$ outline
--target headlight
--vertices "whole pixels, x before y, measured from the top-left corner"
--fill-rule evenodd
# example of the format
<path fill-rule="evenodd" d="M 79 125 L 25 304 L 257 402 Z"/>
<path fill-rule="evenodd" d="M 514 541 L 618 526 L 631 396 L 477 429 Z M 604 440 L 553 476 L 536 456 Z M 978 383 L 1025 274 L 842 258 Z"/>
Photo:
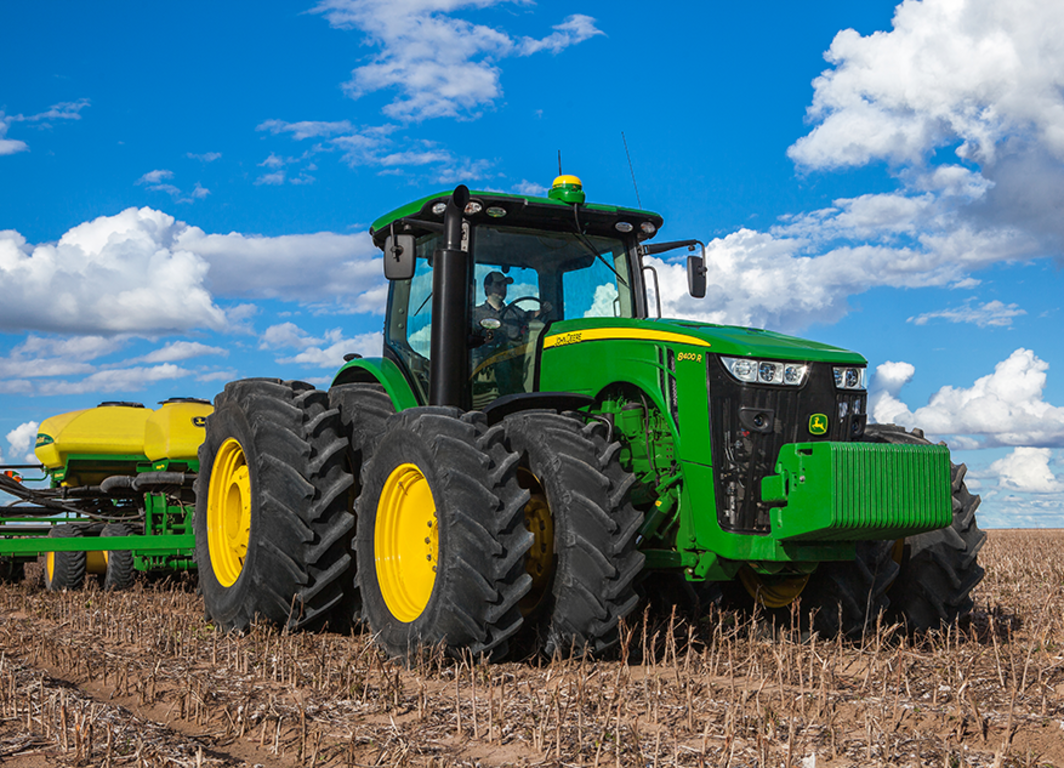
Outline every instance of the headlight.
<path fill-rule="evenodd" d="M 721 357 L 722 361 L 729 373 L 738 380 L 744 382 L 798 387 L 804 383 L 808 372 L 808 365 L 803 363 L 760 360 L 745 358 L 739 358 Z"/>
<path fill-rule="evenodd" d="M 866 370 L 864 367 L 851 367 L 837 366 L 833 368 L 835 385 L 838 389 L 851 390 L 865 390 Z"/>

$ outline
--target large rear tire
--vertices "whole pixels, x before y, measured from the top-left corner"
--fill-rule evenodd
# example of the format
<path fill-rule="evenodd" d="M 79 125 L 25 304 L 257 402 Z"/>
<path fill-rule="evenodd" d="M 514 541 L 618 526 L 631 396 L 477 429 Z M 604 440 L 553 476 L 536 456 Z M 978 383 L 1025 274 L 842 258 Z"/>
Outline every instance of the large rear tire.
<path fill-rule="evenodd" d="M 344 612 L 350 585 L 344 578 L 352 561 L 347 547 L 354 522 L 346 503 L 352 476 L 343 468 L 346 446 L 337 410 L 329 407 L 327 394 L 301 382 L 283 382 L 273 379 L 252 379 L 228 383 L 207 420 L 206 438 L 200 449 L 200 472 L 196 481 L 196 509 L 194 524 L 199 577 L 207 614 L 223 629 L 244 631 L 257 617 L 296 629 L 347 629 L 352 617 Z"/>
<path fill-rule="evenodd" d="M 628 492 L 635 479 L 621 467 L 617 459 L 619 444 L 607 442 L 603 423 L 584 424 L 581 420 L 549 411 L 529 411 L 508 416 L 503 422 L 509 448 L 519 454 L 523 484 L 532 492 L 525 511 L 526 523 L 536 538 L 525 564 L 533 580 L 533 588 L 522 605 L 536 646 L 547 655 L 605 651 L 619 642 L 618 624 L 639 602 L 633 584 L 643 567 L 644 557 L 636 548 L 636 536 L 644 517 L 629 503 Z"/>
<path fill-rule="evenodd" d="M 50 591 L 77 590 L 83 587 L 86 574 L 86 561 L 87 553 L 83 551 L 48 552 L 44 557 L 44 580 L 46 589 Z M 81 537 L 83 533 L 80 527 L 70 524 L 61 524 L 53 526 L 49 533 L 49 538 L 64 538 Z"/>
<path fill-rule="evenodd" d="M 964 481 L 967 466 L 951 464 L 951 476 L 953 516 L 951 526 L 905 538 L 900 560 L 900 573 L 889 593 L 893 608 L 910 629 L 918 632 L 937 629 L 952 624 L 968 615 L 975 604 L 970 594 L 984 577 L 984 570 L 977 562 L 978 554 L 986 540 L 986 533 L 978 528 L 975 514 L 980 502 L 980 496 L 970 494 Z M 876 424 L 867 426 L 866 435 L 873 441 L 894 444 L 930 444 L 919 430 L 908 432 L 902 427 L 891 424 Z"/>
<path fill-rule="evenodd" d="M 372 452 L 372 447 L 384 431 L 387 420 L 396 412 L 393 403 L 380 385 L 365 383 L 352 383 L 333 387 L 329 392 L 330 405 L 339 410 L 344 435 L 347 441 L 346 468 L 354 479 L 347 495 L 347 503 L 350 513 L 354 516 L 358 497 L 361 492 L 361 473 Z M 361 620 L 362 607 L 360 591 L 357 582 L 357 556 L 354 539 L 356 524 L 346 538 L 346 545 L 350 554 L 350 564 L 343 578 L 350 588 L 345 595 L 344 611 L 357 623 Z"/>
<path fill-rule="evenodd" d="M 517 457 L 504 448 L 502 427 L 486 428 L 482 415 L 449 408 L 411 408 L 392 417 L 363 470 L 363 489 L 357 501 L 358 520 L 356 540 L 363 613 L 378 643 L 391 657 L 410 658 L 425 649 L 442 646 L 447 654 L 501 657 L 523 621 L 517 604 L 531 584 L 522 564 L 533 537 L 524 527 L 522 512 L 528 495 L 518 486 L 515 473 Z"/>
<path fill-rule="evenodd" d="M 133 553 L 128 550 L 105 550 L 106 564 L 103 587 L 104 591 L 122 591 L 131 587 L 134 580 L 134 560 Z M 133 534 L 133 530 L 127 525 L 123 523 L 110 523 L 105 525 L 100 534 L 101 537 L 127 536 Z"/>

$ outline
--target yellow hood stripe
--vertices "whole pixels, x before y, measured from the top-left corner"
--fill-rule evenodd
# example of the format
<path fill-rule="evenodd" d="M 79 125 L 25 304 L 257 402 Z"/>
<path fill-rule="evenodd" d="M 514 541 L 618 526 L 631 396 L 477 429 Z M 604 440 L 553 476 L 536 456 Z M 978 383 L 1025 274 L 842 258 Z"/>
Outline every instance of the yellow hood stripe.
<path fill-rule="evenodd" d="M 543 348 L 547 349 L 585 342 L 604 340 L 636 340 L 686 344 L 710 348 L 710 343 L 701 339 L 680 333 L 640 328 L 594 328 L 563 333 L 549 336 L 544 339 Z"/>

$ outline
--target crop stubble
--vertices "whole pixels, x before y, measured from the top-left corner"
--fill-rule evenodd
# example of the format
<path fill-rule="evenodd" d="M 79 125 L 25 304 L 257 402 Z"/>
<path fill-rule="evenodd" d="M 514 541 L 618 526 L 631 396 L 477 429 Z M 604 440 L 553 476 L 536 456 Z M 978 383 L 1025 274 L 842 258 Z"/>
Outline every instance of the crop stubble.
<path fill-rule="evenodd" d="M 976 592 L 976 612 L 965 626 L 922 638 L 909 638 L 897 627 L 885 626 L 859 644 L 804 636 L 788 627 L 769 627 L 754 617 L 712 607 L 700 619 L 644 612 L 625 627 L 623 646 L 615 660 L 526 661 L 487 665 L 430 657 L 409 668 L 384 660 L 367 635 L 287 634 L 261 626 L 244 636 L 223 636 L 203 620 L 201 601 L 189 584 L 140 585 L 129 593 L 47 593 L 29 582 L 0 587 L 0 765 L 181 766 L 547 765 L 620 766 L 1064 766 L 1064 531 L 992 531 L 981 555 L 988 575 Z"/>

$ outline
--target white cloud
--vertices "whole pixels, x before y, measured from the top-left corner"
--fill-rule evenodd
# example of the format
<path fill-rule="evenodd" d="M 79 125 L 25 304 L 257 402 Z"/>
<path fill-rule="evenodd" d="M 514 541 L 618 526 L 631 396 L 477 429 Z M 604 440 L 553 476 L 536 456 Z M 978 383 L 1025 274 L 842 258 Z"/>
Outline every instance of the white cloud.
<path fill-rule="evenodd" d="M 5 138 L 9 124 L 8 120 L 1 111 L 0 114 L 0 156 L 10 155 L 29 150 L 28 145 L 23 141 Z"/>
<path fill-rule="evenodd" d="M 26 462 L 36 463 L 36 458 L 32 452 L 32 448 L 35 442 L 39 423 L 30 421 L 22 424 L 9 432 L 6 437 L 11 447 L 13 454 L 21 455 Z"/>
<path fill-rule="evenodd" d="M 328 233 L 266 237 L 236 233 L 209 234 L 152 208 L 130 208 L 116 215 L 100 217 L 72 228 L 55 244 L 29 245 L 17 231 L 0 231 L 0 282 L 5 288 L 5 301 L 0 304 L 0 330 L 16 331 L 39 330 L 80 334 L 149 333 L 185 331 L 195 328 L 226 330 L 247 319 L 253 308 L 242 304 L 227 311 L 216 304 L 214 296 L 267 298 L 335 305 L 334 310 L 383 313 L 382 288 L 384 281 L 378 253 L 367 234 L 343 235 Z"/>
<path fill-rule="evenodd" d="M 1025 310 L 1019 309 L 1016 303 L 1006 305 L 1000 301 L 994 300 L 976 307 L 971 305 L 971 301 L 967 302 L 961 307 L 936 311 L 908 318 L 907 322 L 917 325 L 925 325 L 930 320 L 939 318 L 954 323 L 971 323 L 980 327 L 995 326 L 1011 326 L 1012 320 L 1016 317 L 1027 314 Z"/>
<path fill-rule="evenodd" d="M 179 187 L 166 182 L 174 177 L 172 170 L 158 169 L 143 174 L 134 184 L 145 186 L 152 191 L 162 192 L 169 195 L 178 203 L 191 203 L 198 199 L 203 199 L 211 192 L 197 181 L 192 192 L 186 195 Z"/>
<path fill-rule="evenodd" d="M 158 382 L 186 377 L 192 375 L 192 371 L 168 363 L 149 367 L 137 366 L 99 371 L 76 381 L 54 380 L 46 380 L 39 383 L 35 390 L 38 395 L 75 395 L 106 392 L 131 392 L 138 391 Z"/>
<path fill-rule="evenodd" d="M 516 38 L 503 31 L 459 18 L 453 14 L 466 9 L 480 9 L 511 2 L 526 4 L 521 0 L 323 0 L 313 11 L 323 14 L 334 28 L 359 29 L 381 50 L 371 63 L 356 68 L 344 89 L 355 100 L 370 92 L 395 89 L 401 94 L 383 109 L 388 116 L 403 121 L 420 121 L 428 118 L 478 116 L 478 111 L 502 96 L 498 60 L 512 55 L 527 56 L 546 49 L 555 53 L 601 33 L 590 16 L 570 15 L 544 39 Z"/>
<path fill-rule="evenodd" d="M 321 121 L 302 121 L 290 123 L 275 119 L 269 119 L 257 126 L 256 131 L 268 131 L 275 135 L 281 133 L 290 133 L 295 140 L 346 134 L 353 132 L 356 128 L 348 121 L 337 121 L 333 122 Z"/>
<path fill-rule="evenodd" d="M 161 169 L 159 170 L 154 170 L 144 174 L 137 180 L 136 184 L 151 185 L 158 185 L 163 181 L 173 178 L 173 171 Z"/>
<path fill-rule="evenodd" d="M 1064 492 L 1064 481 L 1054 475 L 1049 465 L 1053 452 L 1048 448 L 1017 447 L 1009 455 L 992 463 L 989 469 L 991 474 L 999 475 L 999 484 L 1002 489 L 1019 492 L 1044 494 Z"/>
<path fill-rule="evenodd" d="M 283 184 L 285 180 L 285 170 L 280 170 L 272 173 L 262 175 L 255 181 L 255 185 L 270 185 L 274 186 Z"/>
<path fill-rule="evenodd" d="M 1049 366 L 1029 349 L 1020 348 L 995 366 L 994 373 L 977 379 L 970 388 L 946 386 L 931 396 L 927 405 L 913 411 L 898 398 L 900 390 L 913 376 L 915 368 L 907 363 L 887 363 L 877 368 L 870 397 L 870 410 L 877 423 L 893 422 L 909 427 L 919 427 L 936 436 L 956 436 L 949 441 L 957 448 L 978 448 L 1000 446 L 1035 447 L 1064 447 L 1064 407 L 1056 407 L 1044 401 L 1043 396 Z"/>
<path fill-rule="evenodd" d="M 33 420 L 22 424 L 7 433 L 6 438 L 11 447 L 14 456 L 22 456 L 25 463 L 38 463 L 33 453 L 33 447 L 35 443 L 39 424 Z"/>
<path fill-rule="evenodd" d="M 167 344 L 163 347 L 140 358 L 143 362 L 152 363 L 173 362 L 208 355 L 228 356 L 228 350 L 218 347 L 209 346 L 198 342 L 176 341 Z"/>
<path fill-rule="evenodd" d="M 533 196 L 546 197 L 548 193 L 548 188 L 540 184 L 522 179 L 523 180 L 514 186 L 513 191 L 519 194 Z"/>
<path fill-rule="evenodd" d="M 272 326 L 266 330 L 260 343 L 260 348 L 276 351 L 284 348 L 298 350 L 297 354 L 289 357 L 277 357 L 277 364 L 297 364 L 320 368 L 337 369 L 344 361 L 344 355 L 350 353 L 376 357 L 381 354 L 382 335 L 379 331 L 358 335 L 350 339 L 344 338 L 342 329 L 333 329 L 326 332 L 321 338 L 313 337 L 293 323 L 289 322 Z"/>
<path fill-rule="evenodd" d="M 225 235 L 204 233 L 200 228 L 185 226 L 175 240 L 175 246 L 189 251 L 206 260 L 211 267 L 205 282 L 216 295 L 282 299 L 308 302 L 339 301 L 363 311 L 383 313 L 383 304 L 366 306 L 359 298 L 385 284 L 379 254 L 367 233 L 344 235 L 325 232 L 312 234 L 269 237 L 231 233 Z"/>
<path fill-rule="evenodd" d="M 1064 224 L 1058 213 L 1064 204 L 1064 68 L 1064 5 L 1028 0 L 1004 4 L 991 0 L 908 0 L 897 7 L 892 30 L 863 37 L 851 29 L 839 32 L 825 56 L 832 67 L 814 81 L 815 94 L 807 115 L 817 125 L 789 149 L 789 156 L 806 169 L 833 169 L 886 161 L 910 190 L 930 192 L 940 200 L 951 198 L 955 214 L 974 228 L 1013 228 L 1038 241 L 1046 249 L 1058 249 L 1064 240 Z M 942 165 L 935 151 L 952 148 L 958 164 Z"/>
<path fill-rule="evenodd" d="M 223 153 L 215 152 L 209 152 L 201 154 L 197 154 L 189 152 L 185 155 L 190 159 L 194 159 L 206 163 L 210 163 L 221 158 Z"/>
<path fill-rule="evenodd" d="M 900 391 L 904 385 L 910 382 L 915 374 L 915 368 L 911 363 L 888 361 L 877 367 L 870 383 L 869 391 L 868 412 L 872 414 L 875 421 L 882 423 L 898 423 L 899 419 L 908 418 L 909 410 L 898 398 Z"/>
<path fill-rule="evenodd" d="M 202 258 L 187 250 L 174 247 L 174 237 L 187 226 L 160 212 L 147 208 L 130 208 L 116 215 L 100 217 L 72 228 L 55 244 L 31 246 L 15 231 L 0 232 L 0 281 L 5 287 L 6 299 L 0 306 L 0 328 L 10 330 L 32 329 L 80 333 L 149 332 L 203 327 L 220 329 L 226 326 L 225 315 L 202 285 L 210 265 Z"/>
<path fill-rule="evenodd" d="M 20 114 L 7 115 L 0 109 L 0 156 L 14 154 L 29 150 L 29 146 L 24 141 L 5 138 L 7 132 L 11 124 L 17 122 L 25 122 L 38 123 L 44 126 L 50 126 L 49 120 L 81 120 L 80 111 L 90 105 L 89 99 L 82 99 L 75 102 L 66 102 L 55 104 L 48 111 L 28 116 Z"/>

